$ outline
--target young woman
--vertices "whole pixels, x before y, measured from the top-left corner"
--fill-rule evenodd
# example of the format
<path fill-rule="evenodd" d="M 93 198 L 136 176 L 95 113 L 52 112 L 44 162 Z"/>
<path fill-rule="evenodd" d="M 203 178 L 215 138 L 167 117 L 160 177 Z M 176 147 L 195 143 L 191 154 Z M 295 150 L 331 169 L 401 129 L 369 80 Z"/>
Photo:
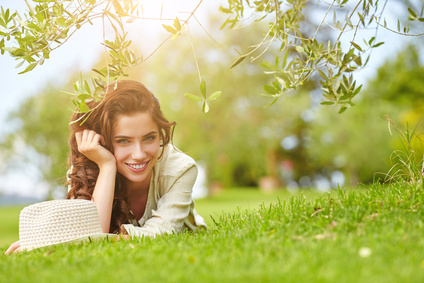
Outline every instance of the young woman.
<path fill-rule="evenodd" d="M 171 143 L 175 122 L 169 122 L 162 114 L 158 100 L 144 85 L 135 81 L 122 80 L 110 85 L 102 102 L 88 102 L 90 109 L 95 109 L 81 126 L 82 113 L 73 113 L 71 121 L 81 121 L 70 124 L 70 136 L 69 141 L 70 149 L 68 179 L 68 198 L 79 198 L 91 200 L 96 204 L 103 232 L 108 233 L 124 233 L 133 236 L 153 236 L 168 233 L 179 233 L 185 229 L 194 230 L 198 228 L 207 228 L 203 218 L 196 213 L 192 196 L 192 189 L 197 176 L 197 167 L 193 159 L 176 149 Z M 8 253 L 19 248 L 19 241 L 9 248 Z"/>

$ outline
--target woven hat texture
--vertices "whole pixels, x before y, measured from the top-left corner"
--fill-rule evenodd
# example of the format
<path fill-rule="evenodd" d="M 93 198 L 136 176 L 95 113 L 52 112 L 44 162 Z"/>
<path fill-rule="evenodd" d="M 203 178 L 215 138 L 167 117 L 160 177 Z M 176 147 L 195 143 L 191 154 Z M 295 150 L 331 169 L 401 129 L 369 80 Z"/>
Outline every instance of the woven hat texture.
<path fill-rule="evenodd" d="M 61 200 L 56 200 L 37 203 L 24 208 L 20 213 L 19 228 L 19 232 L 20 244 L 23 249 L 29 250 L 41 247 L 63 243 L 94 235 L 99 236 L 99 234 L 106 235 L 110 235 L 102 232 L 97 209 L 95 203 L 89 200 L 75 199 L 65 199 Z"/>

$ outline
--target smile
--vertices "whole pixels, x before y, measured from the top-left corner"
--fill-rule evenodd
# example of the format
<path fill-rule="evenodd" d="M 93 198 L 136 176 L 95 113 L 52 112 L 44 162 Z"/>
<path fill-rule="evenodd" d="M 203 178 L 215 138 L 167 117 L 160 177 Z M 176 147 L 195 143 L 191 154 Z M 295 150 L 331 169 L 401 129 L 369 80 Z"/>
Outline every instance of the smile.
<path fill-rule="evenodd" d="M 131 171 L 136 172 L 140 172 L 144 171 L 145 167 L 146 168 L 149 163 L 150 162 L 146 162 L 144 163 L 132 163 L 134 164 L 126 163 L 126 164 Z"/>

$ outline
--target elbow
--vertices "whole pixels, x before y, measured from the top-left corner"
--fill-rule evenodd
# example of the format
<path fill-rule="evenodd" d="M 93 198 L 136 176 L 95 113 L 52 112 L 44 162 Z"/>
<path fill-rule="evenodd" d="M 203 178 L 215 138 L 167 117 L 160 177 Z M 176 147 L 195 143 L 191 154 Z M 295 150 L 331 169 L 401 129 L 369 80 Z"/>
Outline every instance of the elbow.
<path fill-rule="evenodd" d="M 110 223 L 101 223 L 102 233 L 109 233 L 110 229 Z"/>

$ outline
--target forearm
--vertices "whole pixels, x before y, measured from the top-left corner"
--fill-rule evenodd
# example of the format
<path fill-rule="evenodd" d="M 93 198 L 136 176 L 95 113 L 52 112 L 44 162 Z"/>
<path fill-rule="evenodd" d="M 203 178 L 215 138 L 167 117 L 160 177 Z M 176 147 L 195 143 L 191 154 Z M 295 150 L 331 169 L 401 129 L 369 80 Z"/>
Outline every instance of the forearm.
<path fill-rule="evenodd" d="M 104 233 L 109 233 L 111 217 L 114 195 L 116 172 L 116 164 L 109 164 L 104 166 L 100 167 L 100 171 L 96 183 L 93 194 L 93 201 L 95 202 L 98 212 L 102 229 Z"/>

